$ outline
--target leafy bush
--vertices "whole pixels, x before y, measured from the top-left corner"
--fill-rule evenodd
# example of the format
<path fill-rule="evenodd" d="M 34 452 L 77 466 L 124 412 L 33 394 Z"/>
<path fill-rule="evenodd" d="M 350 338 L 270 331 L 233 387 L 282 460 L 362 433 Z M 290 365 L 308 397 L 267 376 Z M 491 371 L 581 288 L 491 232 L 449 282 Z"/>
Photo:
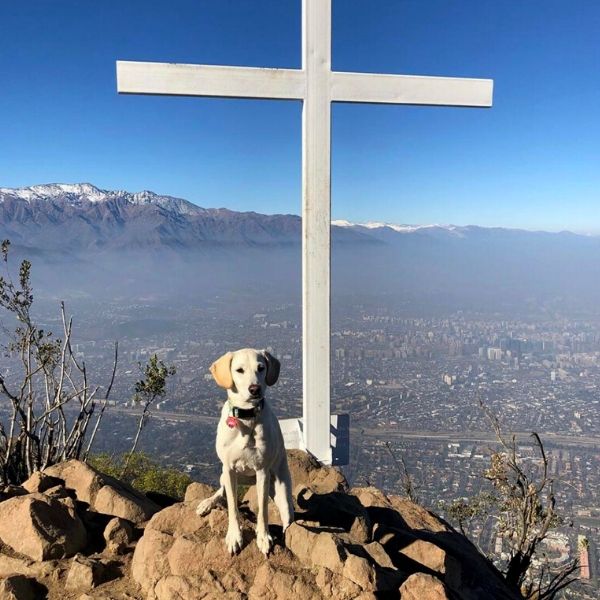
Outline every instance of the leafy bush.
<path fill-rule="evenodd" d="M 89 456 L 88 463 L 103 473 L 123 480 L 142 492 L 157 492 L 180 500 L 184 497 L 186 488 L 193 481 L 188 475 L 173 468 L 163 467 L 143 452 L 136 452 L 131 454 L 127 453 L 115 456 L 105 453 Z M 126 460 L 129 460 L 125 477 L 121 476 Z"/>

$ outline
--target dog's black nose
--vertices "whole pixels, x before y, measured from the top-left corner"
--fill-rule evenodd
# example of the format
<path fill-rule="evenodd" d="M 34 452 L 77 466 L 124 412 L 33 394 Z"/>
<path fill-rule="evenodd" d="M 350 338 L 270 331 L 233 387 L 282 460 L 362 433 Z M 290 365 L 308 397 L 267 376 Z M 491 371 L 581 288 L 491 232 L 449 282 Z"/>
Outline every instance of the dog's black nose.
<path fill-rule="evenodd" d="M 250 393 L 252 396 L 256 396 L 260 394 L 261 389 L 260 385 L 256 384 L 251 384 L 248 389 Z"/>

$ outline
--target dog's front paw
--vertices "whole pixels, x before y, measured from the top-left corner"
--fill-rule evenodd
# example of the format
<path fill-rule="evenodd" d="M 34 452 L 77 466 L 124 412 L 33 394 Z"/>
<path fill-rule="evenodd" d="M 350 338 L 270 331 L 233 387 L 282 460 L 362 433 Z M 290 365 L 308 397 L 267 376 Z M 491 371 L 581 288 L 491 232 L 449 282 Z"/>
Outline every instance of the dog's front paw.
<path fill-rule="evenodd" d="M 196 513 L 200 516 L 204 516 L 208 514 L 212 510 L 214 503 L 212 498 L 207 498 L 199 503 L 196 509 Z"/>
<path fill-rule="evenodd" d="M 243 541 L 242 536 L 240 528 L 234 529 L 229 528 L 226 536 L 225 541 L 228 552 L 232 555 L 235 554 L 241 550 Z"/>
<path fill-rule="evenodd" d="M 267 557 L 273 545 L 273 540 L 271 536 L 266 532 L 258 532 L 257 530 L 256 537 L 256 543 L 260 551 Z"/>

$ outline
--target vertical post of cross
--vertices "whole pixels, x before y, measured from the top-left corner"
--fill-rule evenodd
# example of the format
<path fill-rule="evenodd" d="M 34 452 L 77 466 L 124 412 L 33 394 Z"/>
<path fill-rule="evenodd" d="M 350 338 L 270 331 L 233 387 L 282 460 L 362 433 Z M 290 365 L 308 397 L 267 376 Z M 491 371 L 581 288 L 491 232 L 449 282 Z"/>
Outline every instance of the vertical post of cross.
<path fill-rule="evenodd" d="M 302 52 L 303 70 L 306 75 L 306 93 L 303 104 L 302 216 L 303 290 L 303 427 L 305 446 L 321 463 L 331 463 L 330 426 L 330 280 L 331 174 L 330 160 L 331 118 L 331 0 L 304 0 L 302 7 Z"/>

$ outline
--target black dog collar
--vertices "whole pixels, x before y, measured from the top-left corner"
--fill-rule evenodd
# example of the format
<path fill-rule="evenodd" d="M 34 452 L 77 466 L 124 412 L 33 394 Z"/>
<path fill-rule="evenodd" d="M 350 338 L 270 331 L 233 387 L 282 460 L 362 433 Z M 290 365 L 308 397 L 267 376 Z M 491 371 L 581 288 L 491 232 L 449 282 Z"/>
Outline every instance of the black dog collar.
<path fill-rule="evenodd" d="M 243 419 L 249 419 L 254 418 L 263 410 L 264 404 L 264 399 L 261 399 L 255 408 L 248 409 L 244 409 L 237 407 L 233 406 L 230 408 L 232 416 L 236 418 Z"/>

